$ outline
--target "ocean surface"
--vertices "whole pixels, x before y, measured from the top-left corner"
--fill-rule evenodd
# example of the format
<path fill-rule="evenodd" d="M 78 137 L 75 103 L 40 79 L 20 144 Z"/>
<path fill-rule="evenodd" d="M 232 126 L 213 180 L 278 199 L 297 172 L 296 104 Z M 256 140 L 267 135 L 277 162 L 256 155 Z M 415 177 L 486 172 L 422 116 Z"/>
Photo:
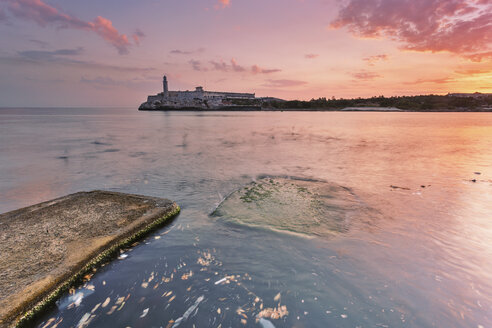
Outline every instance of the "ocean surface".
<path fill-rule="evenodd" d="M 183 210 L 173 222 L 98 270 L 88 281 L 63 297 L 35 323 L 40 327 L 457 327 L 492 327 L 492 113 L 320 112 L 139 112 L 134 109 L 0 109 L 0 213 L 83 190 L 100 189 L 162 197 L 176 201 Z M 267 188 L 290 187 L 277 206 L 262 206 L 260 212 L 234 206 L 247 198 L 239 190 L 264 183 Z M 328 205 L 315 212 L 303 211 L 313 203 L 298 199 L 295 193 L 315 188 Z M 222 215 L 215 215 L 217 208 L 224 209 Z"/>

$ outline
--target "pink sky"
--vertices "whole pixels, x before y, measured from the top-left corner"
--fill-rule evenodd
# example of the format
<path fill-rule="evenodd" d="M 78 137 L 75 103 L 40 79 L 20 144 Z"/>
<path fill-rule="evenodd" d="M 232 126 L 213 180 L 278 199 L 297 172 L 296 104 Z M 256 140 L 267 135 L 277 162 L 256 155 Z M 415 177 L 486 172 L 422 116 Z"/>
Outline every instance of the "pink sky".
<path fill-rule="evenodd" d="M 0 106 L 138 106 L 148 95 L 160 92 L 162 75 L 167 74 L 171 90 L 186 90 L 202 84 L 208 90 L 254 92 L 259 96 L 273 96 L 288 99 L 308 99 L 320 97 L 365 97 L 457 92 L 492 92 L 492 2 L 487 0 L 194 0 L 171 1 L 145 0 L 134 1 L 120 0 L 97 1 L 55 0 L 0 0 Z"/>

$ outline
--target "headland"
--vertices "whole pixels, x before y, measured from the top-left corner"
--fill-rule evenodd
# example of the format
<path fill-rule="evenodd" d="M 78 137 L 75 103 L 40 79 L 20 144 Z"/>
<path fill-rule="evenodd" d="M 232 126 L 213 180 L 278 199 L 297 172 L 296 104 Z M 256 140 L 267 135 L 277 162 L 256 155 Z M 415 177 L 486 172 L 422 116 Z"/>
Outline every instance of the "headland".
<path fill-rule="evenodd" d="M 139 110 L 158 111 L 167 111 L 171 110 L 190 111 L 372 111 L 379 111 L 386 112 L 391 111 L 430 112 L 492 112 L 492 93 L 450 93 L 446 95 L 428 95 L 406 96 L 360 98 L 346 99 L 324 98 L 312 99 L 308 101 L 300 100 L 287 100 L 271 97 L 256 97 L 255 93 L 245 93 L 214 91 L 206 91 L 203 87 L 199 86 L 192 91 L 169 91 L 167 77 L 163 76 L 163 91 L 155 95 L 149 95 L 146 101 L 140 105 Z"/>

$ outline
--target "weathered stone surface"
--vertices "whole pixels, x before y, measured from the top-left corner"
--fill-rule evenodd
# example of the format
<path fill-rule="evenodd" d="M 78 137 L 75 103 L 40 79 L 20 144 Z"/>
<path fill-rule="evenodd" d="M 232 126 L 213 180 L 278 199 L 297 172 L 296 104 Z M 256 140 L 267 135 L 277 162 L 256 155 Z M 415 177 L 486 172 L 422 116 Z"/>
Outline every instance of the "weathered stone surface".
<path fill-rule="evenodd" d="M 363 221 L 368 224 L 377 219 L 379 213 L 368 206 L 349 188 L 328 182 L 304 179 L 273 177 L 268 177 L 259 179 L 229 195 L 218 207 L 212 215 L 231 223 L 295 234 L 306 237 L 322 236 L 327 237 L 348 232 L 354 223 Z"/>
<path fill-rule="evenodd" d="M 179 212 L 179 206 L 170 200 L 150 197 L 102 191 L 76 193 L 67 196 L 0 215 L 0 327 L 12 324 L 18 316 L 37 304 L 38 308 L 70 286 L 66 282 L 75 281 L 82 275 L 115 254 L 119 248 L 128 245 L 147 232 L 171 218 Z"/>

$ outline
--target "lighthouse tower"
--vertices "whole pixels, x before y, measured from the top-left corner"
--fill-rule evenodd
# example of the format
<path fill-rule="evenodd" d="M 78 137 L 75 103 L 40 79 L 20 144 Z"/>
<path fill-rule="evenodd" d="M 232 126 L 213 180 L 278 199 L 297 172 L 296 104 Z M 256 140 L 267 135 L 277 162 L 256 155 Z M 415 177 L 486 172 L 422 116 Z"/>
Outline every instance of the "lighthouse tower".
<path fill-rule="evenodd" d="M 163 98 L 166 99 L 169 97 L 168 85 L 167 78 L 164 74 L 163 81 Z"/>

